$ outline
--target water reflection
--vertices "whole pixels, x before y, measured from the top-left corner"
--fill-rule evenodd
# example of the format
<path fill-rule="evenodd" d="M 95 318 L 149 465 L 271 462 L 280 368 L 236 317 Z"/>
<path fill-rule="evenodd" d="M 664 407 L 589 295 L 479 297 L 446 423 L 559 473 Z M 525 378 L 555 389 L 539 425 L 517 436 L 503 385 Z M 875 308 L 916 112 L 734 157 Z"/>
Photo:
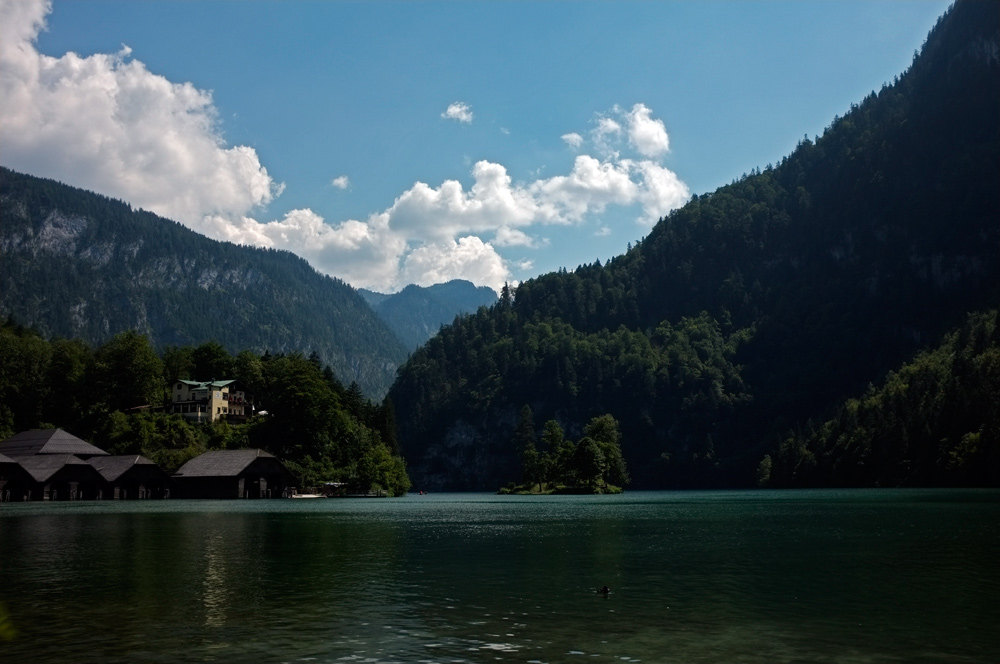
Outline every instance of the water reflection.
<path fill-rule="evenodd" d="M 560 662 L 584 658 L 597 662 L 840 661 L 989 661 L 1000 648 L 994 628 L 1000 618 L 994 599 L 1000 589 L 998 504 L 985 499 L 928 501 L 925 494 L 846 494 L 628 494 L 624 497 L 513 500 L 484 496 L 457 496 L 395 501 L 312 501 L 146 504 L 89 507 L 37 506 L 0 512 L 0 595 L 21 635 L 17 641 L 0 643 L 0 661 L 181 661 Z M 594 591 L 605 583 L 614 590 L 606 597 Z"/>
<path fill-rule="evenodd" d="M 222 548 L 222 537 L 219 533 L 210 536 L 206 544 L 205 562 L 206 568 L 204 579 L 203 603 L 205 610 L 205 627 L 221 627 L 225 621 L 225 610 L 228 605 L 226 585 L 226 565 L 225 558 Z"/>

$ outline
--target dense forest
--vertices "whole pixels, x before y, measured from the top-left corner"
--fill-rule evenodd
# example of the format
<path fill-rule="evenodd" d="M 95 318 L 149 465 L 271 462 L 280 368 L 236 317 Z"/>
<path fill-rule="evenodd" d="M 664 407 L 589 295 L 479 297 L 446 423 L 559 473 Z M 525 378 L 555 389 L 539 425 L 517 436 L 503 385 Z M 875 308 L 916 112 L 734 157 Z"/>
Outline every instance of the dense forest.
<path fill-rule="evenodd" d="M 766 455 L 758 468 L 758 483 L 763 486 L 845 486 L 952 485 L 997 486 L 1000 482 L 1000 311 L 971 314 L 965 326 L 947 335 L 939 346 L 922 352 L 899 370 L 890 372 L 880 387 L 869 386 L 863 396 L 849 399 L 838 408 L 832 419 L 818 426 L 810 421 L 799 431 L 790 433 L 773 455 Z"/>
<path fill-rule="evenodd" d="M 398 454 L 392 406 L 372 404 L 354 382 L 345 387 L 317 355 L 257 353 L 246 349 L 233 356 L 217 341 L 193 346 L 169 346 L 160 356 L 145 336 L 133 331 L 121 332 L 94 349 L 80 339 L 47 341 L 36 333 L 9 321 L 0 326 L 0 439 L 30 428 L 61 427 L 113 454 L 142 454 L 172 472 L 189 459 L 211 449 L 262 448 L 283 460 L 305 488 L 324 481 L 339 481 L 360 492 L 382 490 L 398 496 L 411 487 L 403 460 Z M 241 424 L 220 421 L 195 426 L 179 415 L 165 413 L 162 406 L 168 399 L 168 387 L 179 379 L 206 380 L 236 379 L 239 390 L 245 392 L 258 415 Z"/>
<path fill-rule="evenodd" d="M 242 246 L 211 240 L 173 222 L 107 197 L 0 167 L 0 317 L 10 317 L 50 338 L 79 338 L 91 344 L 103 344 L 122 331 L 136 330 L 146 335 L 157 349 L 216 340 L 232 353 L 248 347 L 258 352 L 315 353 L 339 375 L 359 384 L 366 394 L 379 398 L 384 395 L 407 351 L 352 287 L 336 279 L 320 275 L 304 260 L 288 252 Z"/>
<path fill-rule="evenodd" d="M 957 471 L 945 477 L 931 469 L 943 463 L 964 468 L 997 444 L 995 429 L 937 421 L 906 429 L 907 440 L 869 444 L 945 450 L 950 463 L 935 454 L 905 455 L 906 473 L 870 467 L 897 461 L 872 450 L 863 472 L 848 471 L 845 459 L 864 454 L 861 442 L 837 450 L 835 441 L 855 436 L 824 425 L 810 434 L 808 421 L 825 421 L 847 397 L 864 394 L 868 384 L 900 379 L 902 365 L 965 325 L 968 313 L 996 308 L 1000 296 L 1000 3 L 959 1 L 941 18 L 907 71 L 834 119 L 821 137 L 806 138 L 781 162 L 750 173 L 662 218 L 645 239 L 614 260 L 542 276 L 504 290 L 497 305 L 456 321 L 410 357 L 390 392 L 398 416 L 401 444 L 415 480 L 428 486 L 486 489 L 518 478 L 518 451 L 511 441 L 521 408 L 527 404 L 541 421 L 555 420 L 579 437 L 578 423 L 608 412 L 621 423 L 624 453 L 638 487 L 751 486 L 770 460 L 772 484 L 857 484 L 1000 483 L 998 476 Z M 812 460 L 806 473 L 790 445 Z M 871 425 L 889 437 L 904 434 Z"/>

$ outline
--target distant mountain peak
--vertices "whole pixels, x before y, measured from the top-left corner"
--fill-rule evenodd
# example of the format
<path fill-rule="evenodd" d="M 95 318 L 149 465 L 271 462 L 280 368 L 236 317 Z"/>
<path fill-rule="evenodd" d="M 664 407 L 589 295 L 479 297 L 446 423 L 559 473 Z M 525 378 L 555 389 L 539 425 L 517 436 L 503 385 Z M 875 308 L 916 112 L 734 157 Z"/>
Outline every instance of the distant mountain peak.
<path fill-rule="evenodd" d="M 481 306 L 490 306 L 498 300 L 497 293 L 487 286 L 476 287 L 470 280 L 456 279 L 426 287 L 411 284 L 394 294 L 383 294 L 363 289 L 358 290 L 362 296 L 408 350 L 413 351 L 433 336 L 445 324 L 451 323 L 457 315 L 471 313 Z"/>

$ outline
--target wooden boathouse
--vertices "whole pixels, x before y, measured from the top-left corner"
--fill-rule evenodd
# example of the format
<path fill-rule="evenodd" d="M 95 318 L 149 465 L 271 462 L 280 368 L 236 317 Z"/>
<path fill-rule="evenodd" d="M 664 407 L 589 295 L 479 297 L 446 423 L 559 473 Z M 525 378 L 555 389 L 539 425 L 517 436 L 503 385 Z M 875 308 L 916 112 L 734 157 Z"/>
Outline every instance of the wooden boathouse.
<path fill-rule="evenodd" d="M 294 476 L 276 457 L 261 449 L 211 450 L 188 461 L 173 475 L 173 487 L 178 498 L 279 498 L 288 496 L 296 481 Z"/>
<path fill-rule="evenodd" d="M 94 500 L 100 498 L 103 479 L 98 471 L 86 461 L 70 454 L 41 454 L 18 458 L 17 462 L 32 478 L 27 494 L 21 500 Z"/>
<path fill-rule="evenodd" d="M 141 455 L 117 455 L 90 458 L 86 461 L 99 472 L 103 480 L 100 498 L 118 500 L 131 499 L 170 498 L 171 477 L 153 461 Z"/>

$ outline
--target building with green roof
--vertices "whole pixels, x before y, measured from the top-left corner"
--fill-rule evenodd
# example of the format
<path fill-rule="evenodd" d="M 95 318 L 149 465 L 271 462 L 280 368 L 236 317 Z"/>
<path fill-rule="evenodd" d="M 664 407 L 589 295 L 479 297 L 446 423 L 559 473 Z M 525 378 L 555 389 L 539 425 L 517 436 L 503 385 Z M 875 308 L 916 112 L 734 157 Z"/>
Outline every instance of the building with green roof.
<path fill-rule="evenodd" d="M 240 422 L 245 420 L 251 414 L 251 407 L 242 391 L 235 390 L 235 380 L 219 380 L 205 381 L 177 380 L 172 387 L 171 401 L 166 407 L 166 412 L 177 413 L 192 421 L 199 422 L 208 422 L 223 419 Z"/>

